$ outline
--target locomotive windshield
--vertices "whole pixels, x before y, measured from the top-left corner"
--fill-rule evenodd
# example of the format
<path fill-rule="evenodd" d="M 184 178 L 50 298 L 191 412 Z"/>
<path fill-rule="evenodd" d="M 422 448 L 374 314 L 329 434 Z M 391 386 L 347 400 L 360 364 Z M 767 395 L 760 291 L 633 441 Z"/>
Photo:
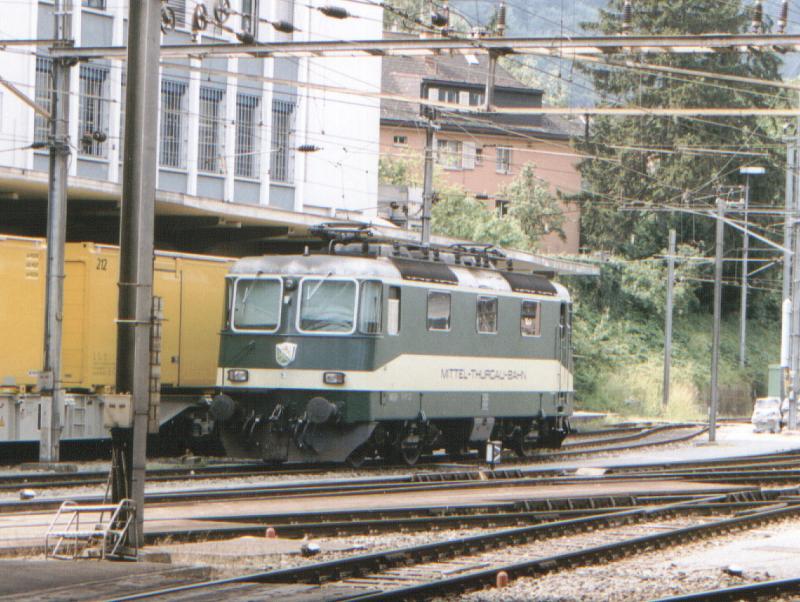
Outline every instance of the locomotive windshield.
<path fill-rule="evenodd" d="M 233 315 L 233 325 L 235 329 L 277 331 L 280 321 L 282 286 L 280 279 L 240 279 L 236 281 Z"/>
<path fill-rule="evenodd" d="M 309 332 L 351 333 L 354 327 L 356 300 L 356 282 L 348 280 L 329 280 L 325 278 L 307 278 L 302 281 L 300 298 L 299 330 Z"/>

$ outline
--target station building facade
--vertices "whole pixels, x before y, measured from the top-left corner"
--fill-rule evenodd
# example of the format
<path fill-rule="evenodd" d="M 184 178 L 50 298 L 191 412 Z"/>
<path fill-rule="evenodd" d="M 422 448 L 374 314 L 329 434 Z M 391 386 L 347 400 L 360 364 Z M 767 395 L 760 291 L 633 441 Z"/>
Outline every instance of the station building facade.
<path fill-rule="evenodd" d="M 424 97 L 452 105 L 452 109 L 440 113 L 435 134 L 435 159 L 447 180 L 460 185 L 503 215 L 510 209 L 510 203 L 501 190 L 518 176 L 524 164 L 533 163 L 535 175 L 555 194 L 568 195 L 580 191 L 581 179 L 576 166 L 577 158 L 569 142 L 570 136 L 580 132 L 580 125 L 556 117 L 526 114 L 502 113 L 477 115 L 474 111 L 483 109 L 488 57 L 481 55 L 443 55 L 434 57 L 385 57 L 382 66 L 382 86 L 385 94 Z M 384 155 L 392 157 L 419 157 L 424 150 L 426 121 L 421 117 L 418 107 L 388 98 L 381 102 L 381 148 Z M 543 92 L 524 85 L 498 64 L 496 70 L 495 105 L 504 108 L 542 107 Z M 539 252 L 578 254 L 580 208 L 572 203 L 562 201 L 564 238 L 553 232 L 540 239 Z M 381 196 L 383 206 L 402 203 L 405 192 L 384 185 Z M 419 191 L 410 191 L 411 203 L 420 198 Z"/>
<path fill-rule="evenodd" d="M 358 93 L 380 91 L 380 58 L 240 58 L 187 56 L 174 58 L 162 57 L 158 121 L 158 195 L 177 203 L 201 200 L 224 216 L 227 204 L 333 216 L 338 212 L 370 215 L 376 212 L 378 157 L 362 148 L 377 148 L 379 137 L 379 100 Z M 336 3 L 353 15 L 346 19 L 331 19 L 318 10 L 327 3 L 319 0 L 231 0 L 231 13 L 221 28 L 213 22 L 214 1 L 167 0 L 175 16 L 175 28 L 165 33 L 161 44 L 233 42 L 246 33 L 261 41 L 380 38 L 382 9 L 374 4 L 345 0 Z M 119 197 L 124 136 L 126 72 L 125 61 L 109 58 L 77 63 L 70 71 L 70 203 L 76 198 Z M 49 122 L 6 88 L 0 92 L 0 203 L 46 195 Z M 120 0 L 71 0 L 71 29 L 76 47 L 126 45 L 128 2 Z M 46 45 L 5 47 L 0 54 L 0 72 L 12 85 L 44 108 L 49 110 L 52 63 Z M 18 39 L 52 39 L 54 2 L 41 0 L 13 5 L 18 14 L 4 24 L 4 37 Z M 204 31 L 193 31 L 194 10 L 205 4 L 210 21 Z M 334 87 L 355 90 L 355 95 L 336 92 Z M 279 32 L 288 23 L 295 29 L 290 33 Z"/>

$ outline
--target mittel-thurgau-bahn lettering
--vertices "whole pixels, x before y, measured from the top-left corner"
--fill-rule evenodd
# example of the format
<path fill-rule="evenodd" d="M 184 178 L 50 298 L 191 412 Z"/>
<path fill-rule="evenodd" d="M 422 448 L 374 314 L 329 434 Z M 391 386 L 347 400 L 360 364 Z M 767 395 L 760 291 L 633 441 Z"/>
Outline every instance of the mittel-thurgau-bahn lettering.
<path fill-rule="evenodd" d="M 478 369 L 442 368 L 440 377 L 444 380 L 498 380 L 503 381 L 526 380 L 526 372 L 522 370 L 518 370 L 508 369 L 504 370 L 492 369 Z"/>

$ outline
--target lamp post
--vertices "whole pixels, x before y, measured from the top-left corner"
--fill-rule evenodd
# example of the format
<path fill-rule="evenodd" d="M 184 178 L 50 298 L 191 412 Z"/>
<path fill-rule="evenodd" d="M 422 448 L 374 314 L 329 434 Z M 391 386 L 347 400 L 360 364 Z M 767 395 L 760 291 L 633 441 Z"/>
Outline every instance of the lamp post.
<path fill-rule="evenodd" d="M 739 168 L 739 173 L 745 175 L 746 179 L 744 202 L 744 224 L 742 258 L 741 295 L 740 308 L 740 330 L 739 353 L 739 363 L 741 368 L 744 368 L 746 361 L 746 328 L 747 306 L 748 270 L 749 249 L 748 212 L 750 196 L 750 179 L 751 175 L 763 175 L 765 172 L 765 168 L 760 166 L 744 166 Z"/>

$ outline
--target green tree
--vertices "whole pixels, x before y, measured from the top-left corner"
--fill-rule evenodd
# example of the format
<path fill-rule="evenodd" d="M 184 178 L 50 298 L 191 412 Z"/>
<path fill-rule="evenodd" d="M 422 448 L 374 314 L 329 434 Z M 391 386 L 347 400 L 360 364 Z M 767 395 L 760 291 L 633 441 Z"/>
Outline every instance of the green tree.
<path fill-rule="evenodd" d="M 379 159 L 379 170 L 378 175 L 380 183 L 397 186 L 422 186 L 422 165 L 420 159 L 410 156 L 384 156 Z"/>
<path fill-rule="evenodd" d="M 529 249 L 531 243 L 517 220 L 500 216 L 483 202 L 470 195 L 461 187 L 443 185 L 437 188 L 438 201 L 432 207 L 432 231 L 439 234 L 481 243 L 490 243 L 495 245 L 523 250 Z"/>
<path fill-rule="evenodd" d="M 657 215 L 617 211 L 621 205 L 635 201 L 657 205 L 712 202 L 717 186 L 743 183 L 736 168 L 755 161 L 766 165 L 769 174 L 755 180 L 752 198 L 770 202 L 778 196 L 783 182 L 781 149 L 770 136 L 775 124 L 768 120 L 749 117 L 702 119 L 649 116 L 624 118 L 609 116 L 592 118 L 589 137 L 575 139 L 576 150 L 590 157 L 579 163 L 585 190 L 573 198 L 581 204 L 581 243 L 595 249 L 602 249 L 633 258 L 651 256 L 666 245 L 667 224 L 677 220 L 663 213 Z M 630 105 L 646 107 L 761 107 L 785 105 L 786 99 L 769 88 L 743 83 L 602 65 L 585 67 L 605 105 Z M 720 2 L 716 0 L 677 0 L 667 3 L 656 0 L 643 0 L 633 4 L 632 32 L 637 35 L 667 35 L 746 31 L 751 20 L 738 1 Z M 624 58 L 656 65 L 775 80 L 779 80 L 780 59 L 772 52 L 723 52 L 691 55 L 649 54 Z M 582 25 L 590 34 L 620 34 L 623 0 L 612 0 L 606 10 L 601 10 L 598 22 Z M 713 237 L 713 220 L 698 220 L 695 240 L 709 242 Z M 767 154 L 759 159 L 739 152 L 747 150 Z M 722 149 L 727 152 L 714 153 L 691 149 Z M 610 56 L 608 62 L 618 62 L 620 57 Z"/>
<path fill-rule="evenodd" d="M 500 194 L 510 201 L 510 217 L 517 222 L 522 230 L 527 236 L 530 244 L 534 244 L 544 235 L 551 232 L 556 232 L 564 239 L 562 227 L 564 220 L 563 210 L 558 200 L 548 189 L 547 185 L 535 175 L 535 166 L 531 163 L 527 163 L 513 181 L 502 188 Z"/>
<path fill-rule="evenodd" d="M 414 20 L 420 18 L 421 12 L 425 4 L 425 0 L 393 0 L 384 6 L 383 17 L 383 26 L 385 30 L 390 31 L 415 32 L 420 28 L 414 24 Z"/>
<path fill-rule="evenodd" d="M 518 176 L 498 193 L 510 201 L 509 215 L 501 216 L 484 202 L 471 195 L 462 187 L 448 182 L 444 173 L 438 166 L 434 172 L 434 188 L 438 198 L 432 209 L 432 230 L 436 233 L 477 242 L 493 244 L 521 250 L 532 250 L 543 235 L 553 231 L 563 236 L 562 226 L 564 218 L 559 200 L 549 192 L 546 184 L 535 175 L 535 166 L 529 163 L 524 166 Z M 412 156 L 404 157 L 390 156 L 381 158 L 379 164 L 379 181 L 384 184 L 421 187 L 422 183 L 422 164 L 418 158 Z"/>

